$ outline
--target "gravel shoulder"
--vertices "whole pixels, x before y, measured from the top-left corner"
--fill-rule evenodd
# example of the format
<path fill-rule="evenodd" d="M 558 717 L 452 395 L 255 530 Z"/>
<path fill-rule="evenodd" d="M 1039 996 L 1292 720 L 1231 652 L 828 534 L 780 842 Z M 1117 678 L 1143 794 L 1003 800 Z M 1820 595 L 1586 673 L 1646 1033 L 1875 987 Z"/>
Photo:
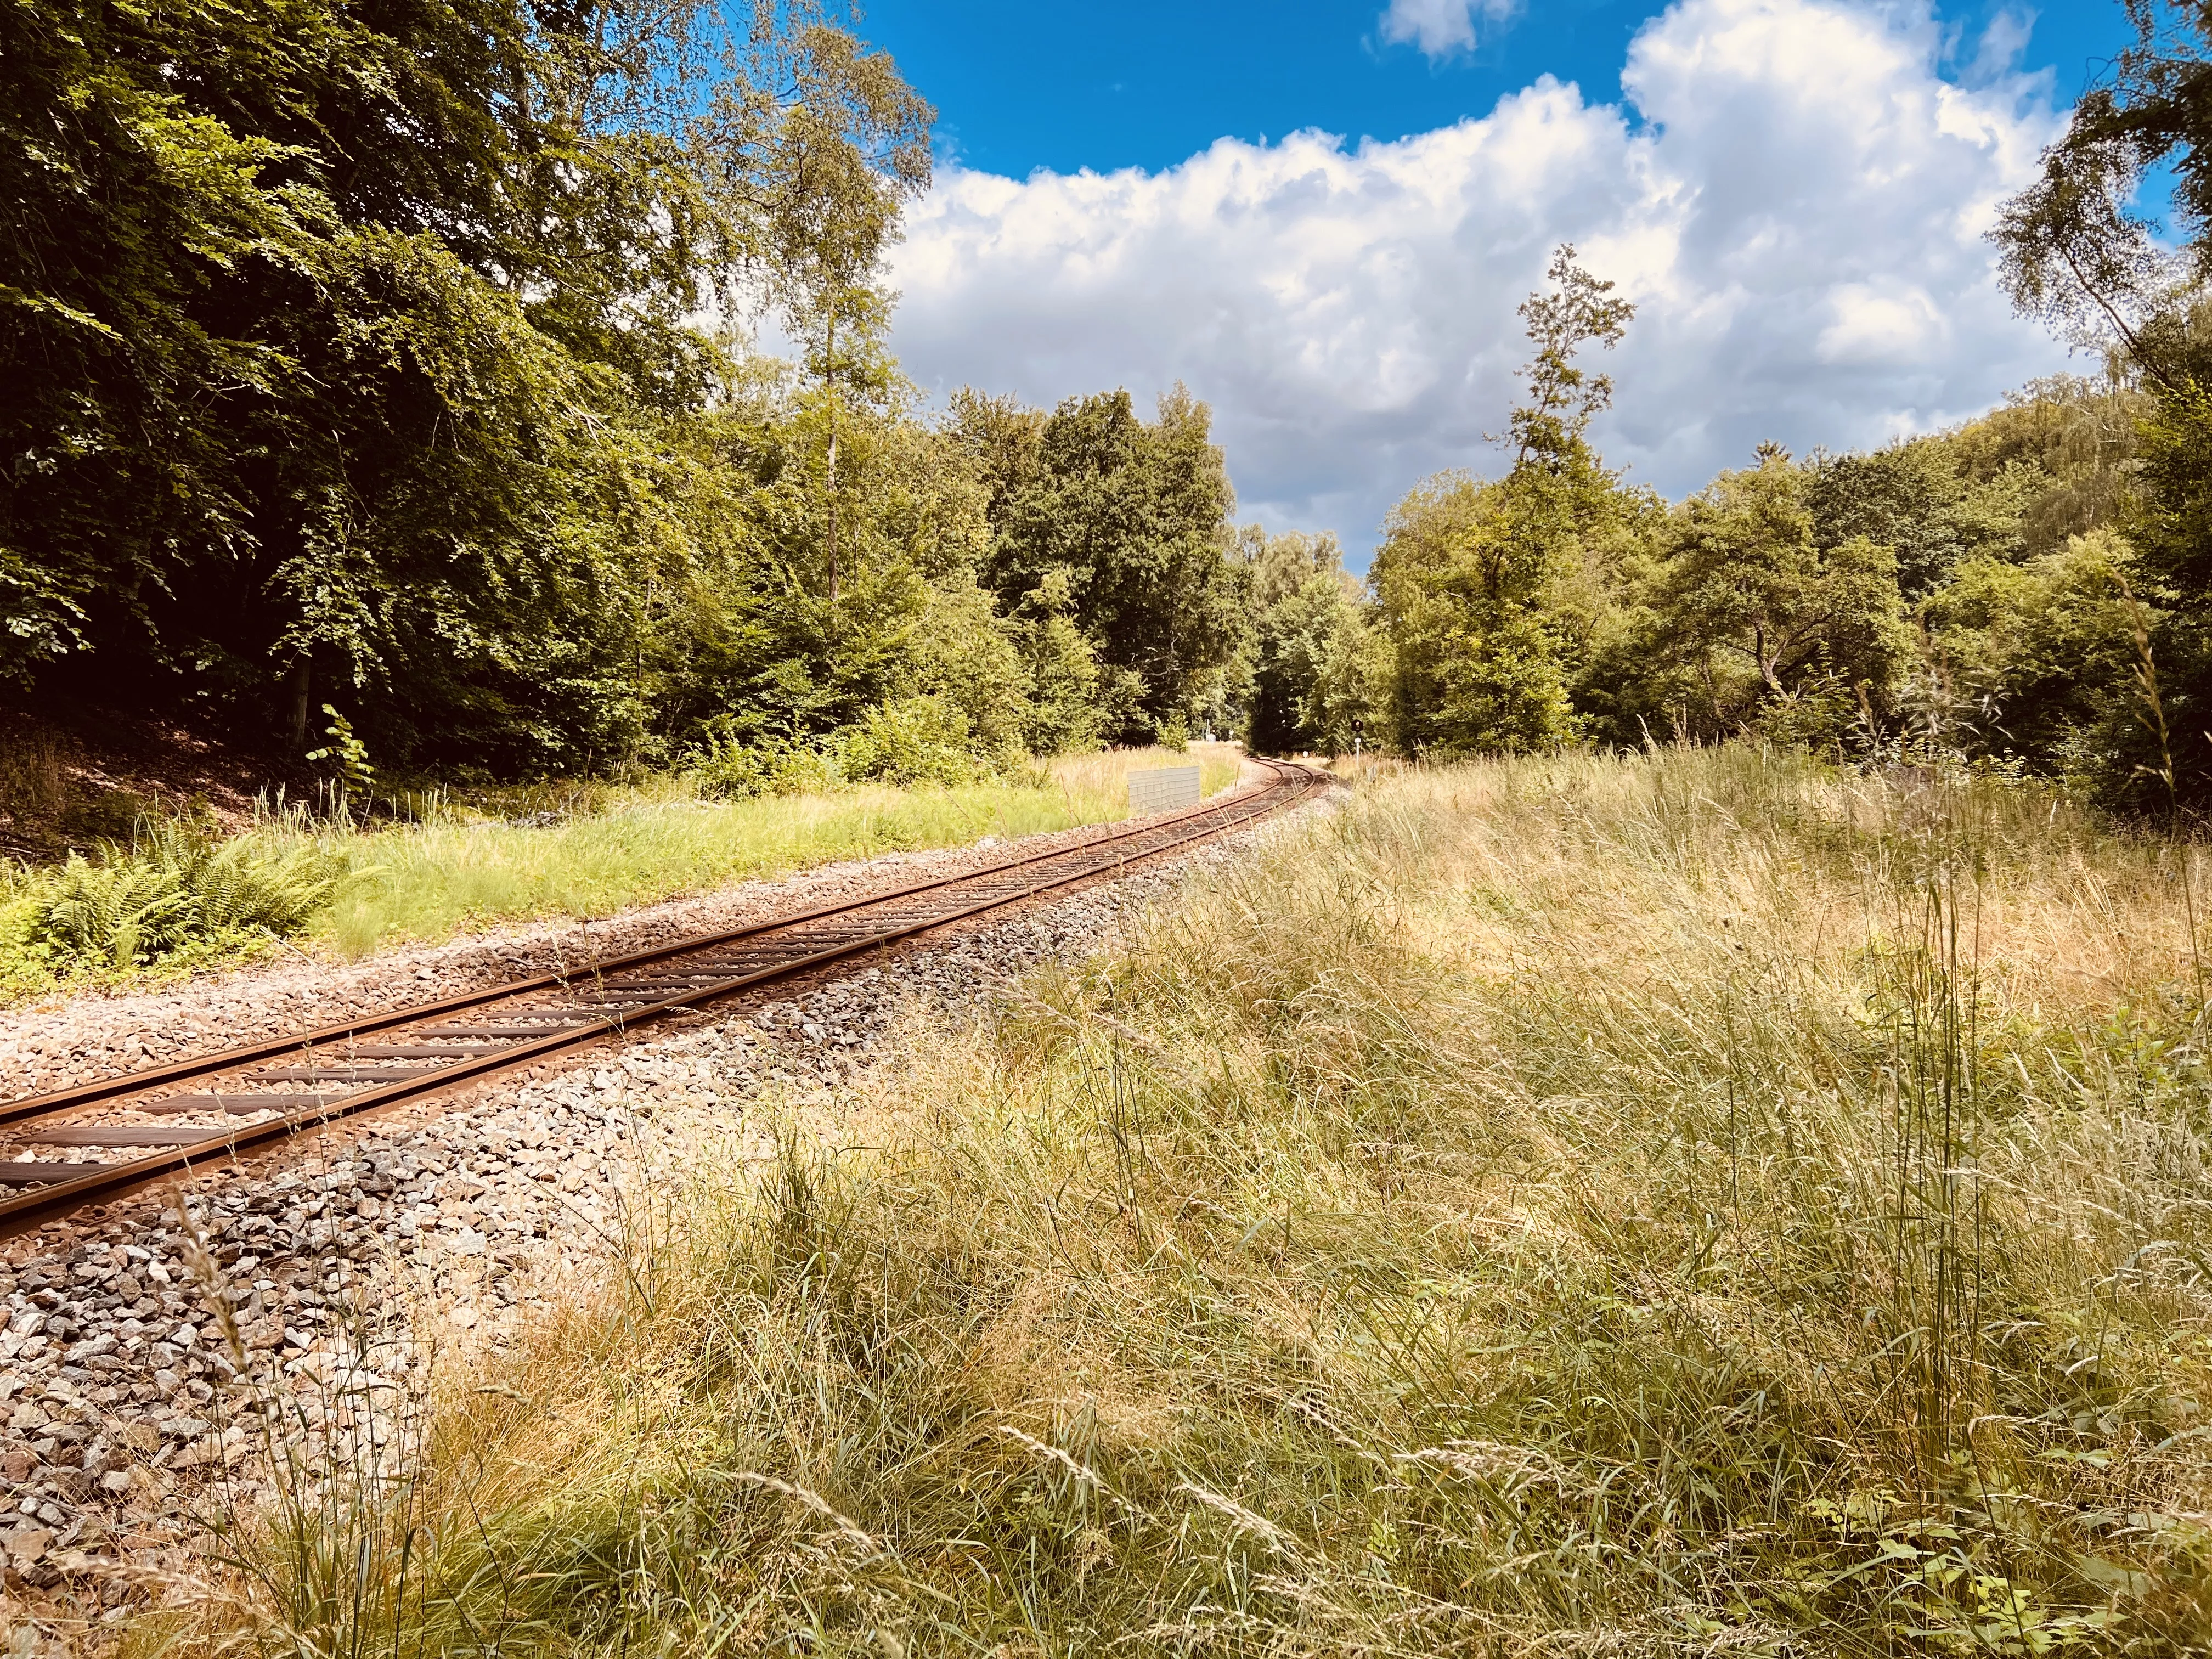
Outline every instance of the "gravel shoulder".
<path fill-rule="evenodd" d="M 963 925 L 875 964 L 718 1005 L 657 1036 L 324 1131 L 307 1156 L 246 1161 L 87 1221 L 15 1240 L 0 1259 L 0 1639 L 24 1654 L 104 1650 L 136 1608 L 197 1592 L 199 1541 L 212 1521 L 252 1510 L 270 1493 L 273 1448 L 306 1471 L 375 1468 L 401 1453 L 421 1385 L 441 1348 L 494 1349 L 623 1237 L 647 1191 L 705 1152 L 749 1158 L 770 1151 L 755 1103 L 765 1095 L 831 1127 L 862 1091 L 892 1079 L 902 1030 L 972 1010 L 1038 964 L 1107 950 L 1136 915 L 1175 899 L 1189 880 L 1278 831 L 1281 817 L 1134 873 Z M 327 967 L 288 966 L 163 994 L 80 1004 L 44 1016 L 76 1072 L 131 1040 L 132 1022 L 198 1013 L 224 1044 L 268 1026 L 412 1000 L 531 967 L 578 945 L 574 925 L 507 933 L 364 963 L 333 988 Z M 800 900 L 886 885 L 1004 856 L 1004 848 L 980 847 L 821 870 L 593 924 L 589 938 L 603 954 L 786 908 Z"/>

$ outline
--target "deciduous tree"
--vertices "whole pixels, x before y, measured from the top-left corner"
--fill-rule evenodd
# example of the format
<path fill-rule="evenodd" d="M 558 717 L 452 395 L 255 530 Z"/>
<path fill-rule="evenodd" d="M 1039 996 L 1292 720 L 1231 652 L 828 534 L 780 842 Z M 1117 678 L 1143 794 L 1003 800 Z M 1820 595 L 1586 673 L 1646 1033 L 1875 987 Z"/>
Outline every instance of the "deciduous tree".
<path fill-rule="evenodd" d="M 1139 418 L 1127 391 L 1067 400 L 1042 421 L 1011 405 L 971 397 L 955 406 L 955 430 L 992 479 L 994 545 L 983 577 L 1007 611 L 1037 607 L 1039 594 L 1065 593 L 1064 604 L 1094 648 L 1106 734 L 1133 742 L 1188 734 L 1237 652 L 1247 625 L 1243 574 L 1227 557 L 1228 516 L 1235 503 L 1220 449 L 1211 441 L 1208 408 L 1179 386 L 1161 398 L 1154 422 Z"/>
<path fill-rule="evenodd" d="M 1529 391 L 1508 424 L 1515 460 L 1504 479 L 1487 484 L 1450 473 L 1418 488 L 1393 514 L 1370 575 L 1394 649 L 1392 734 L 1399 748 L 1412 752 L 1520 751 L 1553 749 L 1577 734 L 1567 686 L 1582 634 L 1574 609 L 1559 602 L 1590 549 L 1621 513 L 1619 486 L 1587 441 L 1589 424 L 1611 401 L 1611 380 L 1586 373 L 1575 361 L 1583 346 L 1618 344 L 1634 307 L 1575 263 L 1573 247 L 1560 247 L 1549 269 L 1553 289 L 1531 295 L 1520 309 L 1535 353 L 1523 371 Z"/>
<path fill-rule="evenodd" d="M 195 0 L 146 9 L 109 0 L 27 0 L 0 18 L 0 590 L 8 598 L 0 663 L 21 695 L 95 695 L 266 732 L 309 706 L 312 684 L 343 692 L 380 749 L 467 755 L 494 765 L 553 764 L 635 741 L 641 637 L 701 550 L 680 506 L 700 454 L 680 428 L 712 404 L 723 364 L 695 317 L 736 301 L 740 283 L 857 279 L 895 229 L 895 204 L 927 179 L 928 111 L 884 60 L 802 3 L 538 6 L 524 0 L 441 0 L 362 9 L 322 0 Z"/>

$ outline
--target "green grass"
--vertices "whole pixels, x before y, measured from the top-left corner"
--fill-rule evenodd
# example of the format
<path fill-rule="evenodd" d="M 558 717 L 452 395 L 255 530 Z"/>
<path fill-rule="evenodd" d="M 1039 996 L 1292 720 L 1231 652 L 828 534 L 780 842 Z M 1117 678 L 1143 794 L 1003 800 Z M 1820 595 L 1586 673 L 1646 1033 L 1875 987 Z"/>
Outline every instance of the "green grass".
<path fill-rule="evenodd" d="M 593 917 L 749 878 L 773 877 L 820 863 L 1060 829 L 1087 820 L 1056 791 L 978 787 L 922 792 L 862 787 L 837 793 L 718 803 L 686 799 L 641 801 L 551 826 L 437 823 L 369 836 L 316 837 L 371 873 L 356 877 L 311 925 L 309 937 L 346 956 L 361 956 L 394 941 L 441 939 L 498 922 L 555 916 Z"/>
<path fill-rule="evenodd" d="M 601 804 L 598 810 L 538 829 L 503 823 L 431 823 L 368 836 L 320 836 L 316 843 L 362 871 L 313 922 L 310 936 L 351 957 L 398 940 L 440 939 L 496 922 L 555 916 L 593 917 L 745 878 L 775 877 L 825 862 L 969 843 L 988 836 L 1011 838 L 1118 819 L 1127 814 L 1127 772 L 1139 765 L 1172 762 L 1163 751 L 1125 750 L 1055 761 L 1030 779 L 957 787 L 904 789 L 862 785 L 823 793 L 720 802 L 701 799 L 673 780 Z M 1235 781 L 1234 750 L 1207 756 L 1211 793 Z"/>
<path fill-rule="evenodd" d="M 1036 982 L 980 1028 L 939 1038 L 887 1088 L 853 1146 L 820 1145 L 792 1126 L 771 1174 L 701 1173 L 606 1285 L 533 1329 L 522 1352 L 447 1374 L 430 1404 L 428 1448 L 392 1498 L 337 1482 L 285 1522 L 246 1525 L 228 1592 L 157 1629 L 193 1651 L 229 1638 L 270 1653 L 1011 1655 L 1996 1654 L 2203 1652 L 2212 1628 L 2212 1177 L 2197 960 L 2184 919 L 2185 849 L 2108 832 L 2046 793 L 1954 778 L 1912 787 L 1734 752 L 1491 764 L 1381 776 L 1245 869 L 1214 876 L 1118 958 Z"/>
<path fill-rule="evenodd" d="M 1208 795 L 1234 783 L 1240 757 L 1229 745 L 1194 745 L 1188 757 L 1146 749 L 1063 757 L 1006 781 L 946 789 L 855 786 L 828 793 L 726 802 L 702 799 L 684 779 L 664 777 L 637 787 L 543 785 L 488 794 L 474 807 L 434 795 L 409 800 L 422 822 L 363 830 L 289 815 L 223 845 L 211 868 L 245 874 L 279 895 L 315 888 L 313 904 L 267 902 L 248 913 L 232 896 L 210 905 L 192 901 L 176 849 L 190 839 L 174 826 L 157 827 L 143 847 L 60 871 L 0 870 L 0 1002 L 81 985 L 114 988 L 252 959 L 289 939 L 346 957 L 400 942 L 441 940 L 500 923 L 555 917 L 591 918 L 750 878 L 771 878 L 826 862 L 1045 832 L 1121 818 L 1127 808 L 1127 772 L 1144 766 L 1200 763 Z"/>

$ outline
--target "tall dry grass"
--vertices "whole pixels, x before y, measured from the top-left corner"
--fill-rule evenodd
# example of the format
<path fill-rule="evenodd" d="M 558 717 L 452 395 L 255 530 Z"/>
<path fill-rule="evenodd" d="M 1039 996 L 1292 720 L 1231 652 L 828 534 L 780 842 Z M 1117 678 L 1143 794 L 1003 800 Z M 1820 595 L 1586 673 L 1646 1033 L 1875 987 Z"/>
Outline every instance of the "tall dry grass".
<path fill-rule="evenodd" d="M 1380 777 L 1335 816 L 1304 819 L 1249 866 L 1210 878 L 1110 961 L 1036 981 L 983 1026 L 929 1045 L 848 1146 L 792 1134 L 767 1179 L 700 1176 L 610 1282 L 487 1371 L 449 1376 L 404 1497 L 414 1528 L 404 1558 L 349 1509 L 307 1551 L 272 1533 L 263 1559 L 337 1562 L 323 1583 L 207 1607 L 163 1630 L 178 1648 L 353 1654 L 1278 1654 L 2188 1652 L 2212 1641 L 2212 1203 L 2197 957 L 2183 921 L 2184 849 L 2112 834 L 2047 794 L 1950 777 L 1868 778 L 1732 751 L 1488 764 Z"/>

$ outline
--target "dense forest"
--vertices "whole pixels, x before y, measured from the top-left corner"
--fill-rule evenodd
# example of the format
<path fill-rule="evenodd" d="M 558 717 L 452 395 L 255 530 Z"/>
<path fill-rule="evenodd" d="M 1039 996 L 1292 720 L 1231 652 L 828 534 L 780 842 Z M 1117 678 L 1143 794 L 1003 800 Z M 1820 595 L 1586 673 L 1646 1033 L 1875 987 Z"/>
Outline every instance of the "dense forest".
<path fill-rule="evenodd" d="M 734 791 L 771 787 L 799 756 L 949 779 L 1085 744 L 1237 732 L 1262 750 L 1384 747 L 1413 757 L 1748 738 L 1874 758 L 1934 753 L 2061 776 L 2136 806 L 2201 798 L 2212 786 L 2211 403 L 2193 256 L 2168 256 L 2124 207 L 2146 168 L 2176 164 L 2185 220 L 2212 198 L 2195 166 L 2194 91 L 2148 27 L 1996 233 L 2014 298 L 2103 354 L 2103 373 L 2029 386 L 1981 420 L 1863 453 L 1759 452 L 1676 503 L 1609 469 L 1589 435 L 1613 388 L 1588 365 L 1633 325 L 1633 307 L 1563 248 L 1523 312 L 1531 358 L 1501 452 L 1419 484 L 1393 512 L 1366 581 L 1348 576 L 1335 539 L 1242 526 L 1206 406 L 1178 386 L 1146 411 L 1121 390 L 1069 397 L 1049 412 L 973 390 L 931 411 L 889 356 L 882 262 L 904 203 L 928 184 L 931 110 L 892 65 L 814 5 L 431 0 L 127 8 L 98 0 L 38 0 L 0 17 L 0 367 L 9 486 L 0 502 L 0 693 L 20 708 L 143 708 L 287 757 L 313 744 L 327 704 L 387 768 L 491 776 L 690 764 Z M 770 315 L 802 349 L 789 361 L 757 354 L 751 325 Z"/>
<path fill-rule="evenodd" d="M 19 702 L 158 708 L 185 722 L 295 754 L 315 739 L 328 701 L 386 764 L 511 774 L 668 761 L 702 747 L 792 743 L 886 717 L 984 757 L 1183 732 L 1220 708 L 1243 596 L 1219 536 L 1231 499 L 1203 406 L 1176 392 L 1148 419 L 1122 394 L 1070 400 L 1050 415 L 975 396 L 927 421 L 881 347 L 888 301 L 876 277 L 902 202 L 927 182 L 930 111 L 883 58 L 806 5 L 542 5 L 528 0 L 129 7 L 54 0 L 0 18 L 0 364 L 9 486 L 0 501 L 0 672 Z M 763 360 L 746 346 L 748 324 L 770 314 L 807 347 L 801 361 Z"/>
<path fill-rule="evenodd" d="M 1349 747 L 1357 718 L 1404 752 L 1443 755 L 1747 738 L 1875 758 L 1938 752 L 2058 775 L 2128 782 L 2136 764 L 2159 765 L 2144 654 L 2175 601 L 2127 539 L 2140 505 L 2144 424 L 2156 402 L 2124 378 L 2061 378 L 2027 387 L 1981 420 L 1865 453 L 1793 455 L 1773 443 L 1674 504 L 1606 469 L 1583 429 L 1604 395 L 1595 382 L 1569 388 L 1570 417 L 1534 436 L 1501 477 L 1446 473 L 1411 491 L 1392 514 L 1364 595 L 1314 577 L 1261 612 L 1261 659 L 1298 664 L 1271 705 L 1264 677 L 1254 728 L 1310 747 Z M 2169 720 L 2185 706 L 2170 686 L 2164 700 Z M 1568 281 L 1605 289 L 1568 264 Z M 1553 392 L 1537 386 L 1524 417 Z"/>

